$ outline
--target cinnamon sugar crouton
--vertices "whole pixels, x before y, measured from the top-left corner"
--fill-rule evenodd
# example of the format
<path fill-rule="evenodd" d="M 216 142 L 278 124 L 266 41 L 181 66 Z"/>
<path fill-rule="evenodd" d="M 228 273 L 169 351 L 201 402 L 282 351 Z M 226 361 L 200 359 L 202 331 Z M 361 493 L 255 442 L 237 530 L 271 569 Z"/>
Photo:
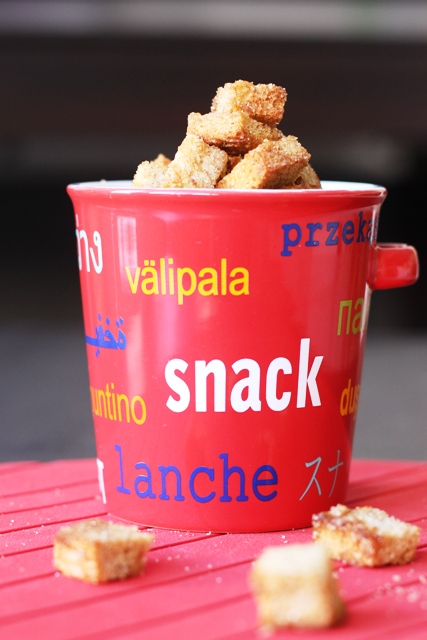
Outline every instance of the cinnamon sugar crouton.
<path fill-rule="evenodd" d="M 100 583 L 128 578 L 139 574 L 144 566 L 147 554 L 154 536 L 140 532 L 136 526 L 109 523 L 97 519 L 93 519 L 62 528 L 57 533 L 54 541 L 53 560 L 55 568 L 61 571 L 64 575 L 92 583 Z"/>
<path fill-rule="evenodd" d="M 138 187 L 153 188 L 160 187 L 167 169 L 171 161 L 168 157 L 160 153 L 154 161 L 142 161 L 138 167 L 133 179 L 133 185 Z"/>
<path fill-rule="evenodd" d="M 320 179 L 309 163 L 301 172 L 294 182 L 290 187 L 285 187 L 283 188 L 304 189 L 321 189 L 321 184 Z"/>
<path fill-rule="evenodd" d="M 241 155 L 235 156 L 229 155 L 228 157 L 227 170 L 226 174 L 227 173 L 231 172 L 236 165 L 241 161 L 243 157 Z"/>
<path fill-rule="evenodd" d="M 217 182 L 225 173 L 227 169 L 228 156 L 226 152 L 221 150 L 206 143 L 199 137 L 195 135 L 188 134 L 179 147 L 173 160 L 169 165 L 164 176 L 161 186 L 165 188 L 213 188 Z"/>
<path fill-rule="evenodd" d="M 222 87 L 218 88 L 212 103 L 211 111 L 223 113 L 238 111 L 243 111 L 253 119 L 271 126 L 277 125 L 282 119 L 284 112 L 284 107 L 287 95 L 286 89 L 272 84 L 259 84 L 255 85 L 251 82 L 241 80 L 231 83 L 227 83 Z"/>
<path fill-rule="evenodd" d="M 313 544 L 295 544 L 285 547 L 267 547 L 253 565 L 250 580 L 257 603 L 259 625 L 268 629 L 280 627 L 302 627 L 323 628 L 331 626 L 340 621 L 344 614 L 344 607 L 339 594 L 338 583 L 332 572 L 331 560 L 322 546 Z"/>
<path fill-rule="evenodd" d="M 410 562 L 414 557 L 419 539 L 420 531 L 419 527 L 409 524 L 390 516 L 384 511 L 368 506 L 351 509 L 339 503 L 326 512 L 322 512 L 313 516 L 312 520 L 314 541 L 319 542 L 327 549 L 331 557 L 353 565 L 368 566 L 398 565 Z"/>
<path fill-rule="evenodd" d="M 247 153 L 241 161 L 217 184 L 217 188 L 228 189 L 242 189 L 281 188 L 285 186 L 292 186 L 294 182 L 310 159 L 310 155 L 294 136 L 287 136 L 278 141 L 272 141 L 266 140 L 255 149 Z"/>
<path fill-rule="evenodd" d="M 245 154 L 256 147 L 265 140 L 277 140 L 283 137 L 283 133 L 278 129 L 254 120 L 245 113 L 238 111 L 224 113 L 212 112 L 203 115 L 195 112 L 189 113 L 188 120 L 187 134 L 193 134 L 203 139 L 207 144 L 215 146 L 226 151 L 231 155 Z"/>

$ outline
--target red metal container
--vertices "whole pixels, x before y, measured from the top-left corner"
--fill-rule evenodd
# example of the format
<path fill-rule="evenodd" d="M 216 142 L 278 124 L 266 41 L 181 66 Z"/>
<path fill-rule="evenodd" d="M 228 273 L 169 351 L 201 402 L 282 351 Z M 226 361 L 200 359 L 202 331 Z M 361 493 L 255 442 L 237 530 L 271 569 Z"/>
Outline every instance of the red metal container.
<path fill-rule="evenodd" d="M 179 529 L 234 532 L 278 530 L 308 526 L 313 514 L 345 500 L 361 380 L 363 354 L 371 290 L 412 284 L 419 274 L 416 250 L 405 245 L 379 245 L 376 241 L 379 212 L 386 193 L 383 187 L 353 183 L 323 183 L 323 190 L 149 190 L 133 188 L 127 181 L 74 184 L 67 188 L 74 205 L 91 394 L 101 486 L 110 513 L 140 524 Z"/>

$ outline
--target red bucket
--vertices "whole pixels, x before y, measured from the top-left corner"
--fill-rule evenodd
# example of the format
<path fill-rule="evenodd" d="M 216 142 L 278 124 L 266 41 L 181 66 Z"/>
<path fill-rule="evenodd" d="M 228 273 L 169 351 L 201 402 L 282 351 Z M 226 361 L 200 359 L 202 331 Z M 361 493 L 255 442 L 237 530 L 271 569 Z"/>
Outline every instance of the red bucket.
<path fill-rule="evenodd" d="M 91 396 L 101 487 L 109 512 L 122 519 L 151 526 L 200 531 L 255 532 L 309 526 L 313 514 L 345 500 L 361 380 L 363 354 L 371 290 L 409 285 L 418 279 L 418 259 L 414 248 L 404 245 L 381 245 L 376 242 L 379 212 L 386 193 L 383 187 L 353 183 L 323 183 L 323 190 L 149 190 L 133 188 L 127 181 L 74 184 L 67 188 L 74 205 Z"/>

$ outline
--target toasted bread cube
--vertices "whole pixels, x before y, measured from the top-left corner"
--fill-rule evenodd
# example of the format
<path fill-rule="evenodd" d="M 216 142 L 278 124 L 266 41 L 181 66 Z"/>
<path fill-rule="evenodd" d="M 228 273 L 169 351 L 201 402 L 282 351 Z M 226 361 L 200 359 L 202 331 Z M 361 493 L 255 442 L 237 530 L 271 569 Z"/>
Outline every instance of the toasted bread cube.
<path fill-rule="evenodd" d="M 259 624 L 265 628 L 291 627 L 302 627 L 323 628 L 331 626 L 340 621 L 344 613 L 344 607 L 339 594 L 338 584 L 332 572 L 331 561 L 326 551 L 321 545 L 309 544 L 295 544 L 285 547 L 279 546 L 266 548 L 254 564 L 251 574 L 251 582 L 257 603 Z"/>
<path fill-rule="evenodd" d="M 388 515 L 385 511 L 368 506 L 351 509 L 339 503 L 328 511 L 313 515 L 312 521 L 314 541 L 319 542 L 327 549 L 331 557 L 353 565 L 368 566 L 398 565 L 410 562 L 414 557 L 419 539 L 420 531 L 419 527 L 404 522 Z"/>
<path fill-rule="evenodd" d="M 241 161 L 218 183 L 217 187 L 225 189 L 244 189 L 281 188 L 286 185 L 292 185 L 302 170 L 308 163 L 310 155 L 294 136 L 288 136 L 276 141 L 266 140 L 255 149 L 247 153 Z"/>
<path fill-rule="evenodd" d="M 278 129 L 259 122 L 251 118 L 244 112 L 235 111 L 228 113 L 211 112 L 203 115 L 195 112 L 189 114 L 188 121 L 187 134 L 194 134 L 203 139 L 207 144 L 215 146 L 226 151 L 231 155 L 244 154 L 253 149 L 266 139 L 277 140 L 283 137 L 283 133 Z"/>
<path fill-rule="evenodd" d="M 217 182 L 225 173 L 227 169 L 228 156 L 226 152 L 211 146 L 195 135 L 188 134 L 179 147 L 173 160 L 168 167 L 162 182 L 162 187 L 169 188 L 214 188 Z"/>
<path fill-rule="evenodd" d="M 160 153 L 154 161 L 142 161 L 138 167 L 133 179 L 133 185 L 138 187 L 153 188 L 160 187 L 167 169 L 171 161 L 168 157 Z"/>
<path fill-rule="evenodd" d="M 282 119 L 284 112 L 284 107 L 287 95 L 286 90 L 282 87 L 271 84 L 259 84 L 255 85 L 251 82 L 239 80 L 233 83 L 227 83 L 222 87 L 218 88 L 216 95 L 212 102 L 211 111 L 222 112 L 243 111 L 253 119 L 271 126 L 277 125 Z"/>
<path fill-rule="evenodd" d="M 294 182 L 290 188 L 299 189 L 321 189 L 321 184 L 320 179 L 309 163 L 301 172 Z"/>
<path fill-rule="evenodd" d="M 125 579 L 139 574 L 144 566 L 147 554 L 154 536 L 140 532 L 136 526 L 109 523 L 97 519 L 93 519 L 62 528 L 57 532 L 54 541 L 53 560 L 55 568 L 67 576 L 80 579 L 87 582 L 98 583 Z"/>
<path fill-rule="evenodd" d="M 236 165 L 243 159 L 243 156 L 239 155 L 238 156 L 230 155 L 228 157 L 227 169 L 227 173 L 231 172 Z"/>

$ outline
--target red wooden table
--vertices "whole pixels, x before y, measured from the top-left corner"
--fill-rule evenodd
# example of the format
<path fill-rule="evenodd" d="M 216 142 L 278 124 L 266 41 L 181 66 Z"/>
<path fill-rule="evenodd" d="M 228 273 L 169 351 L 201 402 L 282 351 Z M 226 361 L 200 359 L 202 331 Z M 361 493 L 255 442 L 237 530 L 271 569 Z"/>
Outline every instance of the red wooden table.
<path fill-rule="evenodd" d="M 98 490 L 95 460 L 87 459 L 45 462 L 0 463 L 0 637 L 14 640 L 43 638 L 48 640 L 89 639 L 137 639 L 200 640 L 261 638 L 256 626 L 256 609 L 247 581 L 253 559 L 268 545 L 311 541 L 311 529 L 258 534 L 217 534 L 154 530 L 156 541 L 150 553 L 145 573 L 135 579 L 104 585 L 91 585 L 59 575 L 52 567 L 52 545 L 55 532 L 65 524 L 94 516 L 108 518 Z M 368 504 L 384 509 L 391 514 L 420 526 L 422 533 L 416 559 L 410 565 L 371 569 L 346 566 L 337 563 L 336 567 L 348 613 L 343 625 L 328 631 L 279 631 L 273 637 L 334 638 L 394 638 L 415 640 L 427 638 L 427 463 L 355 460 L 352 467 L 348 504 L 352 506 Z"/>

